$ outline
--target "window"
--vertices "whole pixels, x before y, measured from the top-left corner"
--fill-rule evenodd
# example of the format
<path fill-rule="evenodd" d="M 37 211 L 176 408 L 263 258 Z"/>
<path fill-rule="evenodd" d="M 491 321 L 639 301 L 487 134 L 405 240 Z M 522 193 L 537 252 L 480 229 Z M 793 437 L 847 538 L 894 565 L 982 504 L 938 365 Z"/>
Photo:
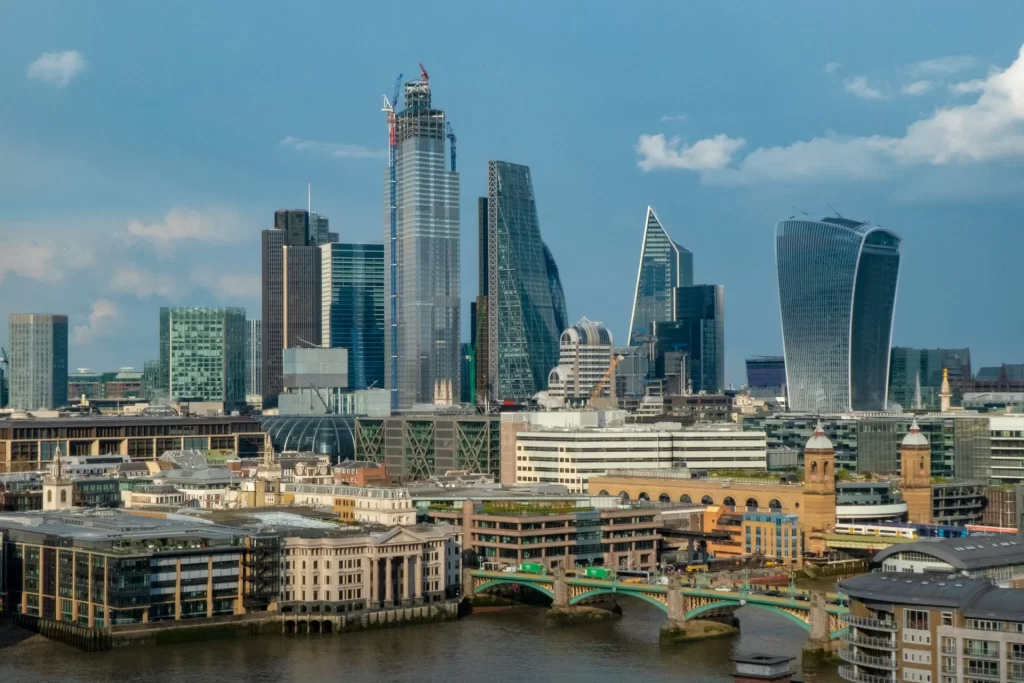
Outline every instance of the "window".
<path fill-rule="evenodd" d="M 904 608 L 904 628 L 918 630 L 929 630 L 928 619 L 928 611 Z"/>
<path fill-rule="evenodd" d="M 942 617 L 942 626 L 953 626 L 953 614 L 950 612 L 942 612 L 941 619 Z"/>
<path fill-rule="evenodd" d="M 1001 626 L 1002 622 L 990 620 L 968 619 L 966 623 L 968 628 L 977 630 L 994 631 L 998 631 L 1002 630 Z"/>

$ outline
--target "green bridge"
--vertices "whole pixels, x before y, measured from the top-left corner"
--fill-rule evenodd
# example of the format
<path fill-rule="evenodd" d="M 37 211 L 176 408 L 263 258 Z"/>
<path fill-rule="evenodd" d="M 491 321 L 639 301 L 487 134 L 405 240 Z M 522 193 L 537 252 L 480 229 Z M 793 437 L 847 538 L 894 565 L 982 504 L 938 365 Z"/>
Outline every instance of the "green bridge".
<path fill-rule="evenodd" d="M 670 577 L 668 585 L 620 582 L 569 576 L 558 570 L 553 574 L 534 574 L 499 572 L 467 569 L 463 584 L 466 595 L 471 597 L 505 585 L 513 585 L 532 588 L 550 597 L 555 608 L 568 608 L 605 595 L 635 597 L 656 606 L 667 613 L 669 624 L 682 628 L 688 620 L 719 620 L 732 617 L 735 610 L 747 606 L 775 613 L 806 629 L 812 641 L 823 643 L 839 638 L 847 630 L 844 618 L 847 608 L 839 604 L 839 595 L 834 593 L 811 593 L 808 600 L 797 600 L 795 595 L 775 596 L 761 590 L 733 588 L 727 591 L 708 587 L 681 585 L 678 577 Z"/>

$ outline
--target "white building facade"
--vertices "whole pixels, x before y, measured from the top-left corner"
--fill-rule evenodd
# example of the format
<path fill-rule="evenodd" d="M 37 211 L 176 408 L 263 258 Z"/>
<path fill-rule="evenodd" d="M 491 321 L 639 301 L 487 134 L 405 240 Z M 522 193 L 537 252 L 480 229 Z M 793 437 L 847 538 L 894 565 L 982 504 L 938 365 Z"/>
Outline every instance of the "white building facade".
<path fill-rule="evenodd" d="M 340 507 L 342 500 L 355 500 L 354 510 L 355 521 L 393 526 L 414 524 L 416 520 L 416 511 L 408 489 L 400 488 L 381 488 L 338 485 L 327 485 L 282 483 L 282 494 L 293 494 L 293 504 L 315 507 Z"/>
<path fill-rule="evenodd" d="M 565 401 L 586 401 L 607 373 L 614 356 L 614 342 L 611 332 L 600 323 L 583 318 L 575 325 L 562 332 L 559 343 L 559 364 L 549 373 L 548 390 L 550 398 Z M 598 396 L 615 398 L 615 382 L 612 376 L 605 383 Z"/>

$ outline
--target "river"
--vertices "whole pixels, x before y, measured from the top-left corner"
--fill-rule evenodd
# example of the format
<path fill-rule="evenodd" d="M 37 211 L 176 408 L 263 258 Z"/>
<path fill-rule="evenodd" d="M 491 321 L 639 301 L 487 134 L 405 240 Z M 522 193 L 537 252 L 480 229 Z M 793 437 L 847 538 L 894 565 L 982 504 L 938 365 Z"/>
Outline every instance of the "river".
<path fill-rule="evenodd" d="M 266 636 L 157 647 L 132 648 L 89 654 L 36 636 L 0 651 L 0 680 L 4 683 L 96 683 L 114 681 L 146 681 L 150 683 L 224 683 L 236 681 L 275 683 L 317 683 L 321 681 L 446 683 L 483 680 L 492 683 L 536 683 L 556 681 L 731 683 L 731 655 L 757 652 L 798 656 L 807 632 L 782 617 L 747 607 L 739 611 L 741 635 L 665 648 L 658 645 L 659 628 L 664 621 L 664 612 L 639 600 L 623 599 L 624 616 L 616 621 L 565 627 L 545 627 L 543 607 L 522 607 L 499 612 L 472 615 L 457 622 L 337 635 Z M 834 665 L 824 665 L 821 670 L 804 673 L 806 683 L 839 683 Z"/>

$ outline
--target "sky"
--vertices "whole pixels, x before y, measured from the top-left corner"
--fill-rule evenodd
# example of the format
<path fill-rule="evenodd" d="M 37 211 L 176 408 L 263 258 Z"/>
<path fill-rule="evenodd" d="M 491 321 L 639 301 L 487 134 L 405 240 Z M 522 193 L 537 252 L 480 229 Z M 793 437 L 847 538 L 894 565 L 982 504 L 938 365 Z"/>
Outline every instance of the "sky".
<path fill-rule="evenodd" d="M 627 336 L 646 208 L 651 204 L 674 240 L 694 252 L 695 281 L 725 285 L 727 382 L 743 383 L 745 356 L 782 353 L 774 253 L 775 222 L 802 213 L 870 219 L 904 237 L 893 344 L 930 347 L 971 347 L 973 367 L 1024 360 L 1024 316 L 1018 314 L 1022 284 L 1024 178 L 1024 2 L 992 2 L 979 11 L 970 3 L 935 1 L 835 3 L 780 1 L 773 3 L 553 1 L 486 3 L 458 0 L 434 6 L 402 1 L 359 3 L 260 0 L 168 3 L 0 0 L 0 340 L 7 340 L 7 314 L 14 312 L 66 313 L 71 323 L 70 367 L 109 370 L 157 357 L 159 306 L 237 305 L 259 316 L 259 235 L 279 208 L 304 208 L 311 183 L 313 210 L 327 215 L 343 241 L 382 241 L 387 132 L 381 101 L 400 72 L 413 79 L 422 61 L 430 73 L 435 105 L 447 111 L 457 135 L 461 190 L 462 330 L 468 341 L 468 304 L 476 295 L 476 197 L 486 193 L 486 161 L 498 159 L 531 166 L 542 233 L 558 262 L 571 317 L 603 321 L 622 343 Z"/>

